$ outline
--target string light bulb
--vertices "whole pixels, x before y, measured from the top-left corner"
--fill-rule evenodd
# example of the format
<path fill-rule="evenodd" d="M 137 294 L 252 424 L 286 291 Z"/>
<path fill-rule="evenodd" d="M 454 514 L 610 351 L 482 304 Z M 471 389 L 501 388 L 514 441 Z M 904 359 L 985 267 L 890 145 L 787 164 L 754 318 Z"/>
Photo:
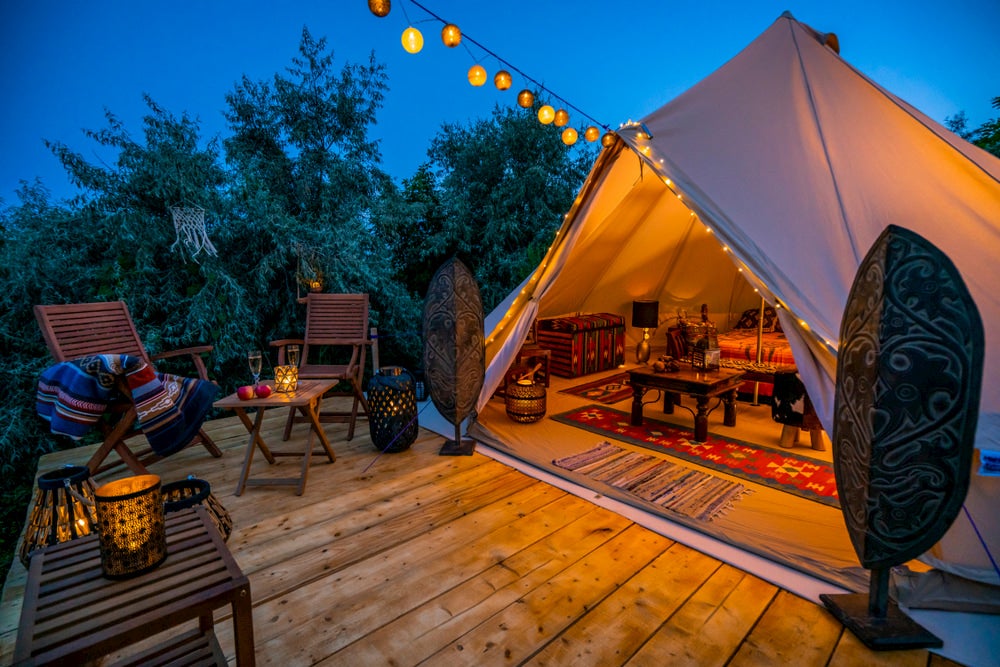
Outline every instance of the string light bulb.
<path fill-rule="evenodd" d="M 453 48 L 459 45 L 462 37 L 461 32 L 458 26 L 454 24 L 446 24 L 441 32 L 442 41 L 446 47 Z"/>
<path fill-rule="evenodd" d="M 564 109 L 561 108 L 555 111 L 554 120 L 554 124 L 558 127 L 562 127 L 568 124 L 569 120 L 569 116 L 568 112 Z"/>
<path fill-rule="evenodd" d="M 555 111 L 553 107 L 549 105 L 544 105 L 539 108 L 538 115 L 538 120 L 543 124 L 547 125 L 553 122 L 555 117 Z"/>
<path fill-rule="evenodd" d="M 584 135 L 585 139 L 589 142 L 593 142 L 599 139 L 600 135 L 600 130 L 595 126 L 590 126 L 586 128 Z"/>
<path fill-rule="evenodd" d="M 408 53 L 415 54 L 422 50 L 424 41 L 422 33 L 414 27 L 410 26 L 402 33 L 401 42 L 403 47 Z"/>
<path fill-rule="evenodd" d="M 371 12 L 378 17 L 385 17 L 390 13 L 391 7 L 391 0 L 368 0 L 368 5 Z"/>
<path fill-rule="evenodd" d="M 534 101 L 534 95 L 529 89 L 524 89 L 518 93 L 517 100 L 518 105 L 524 108 L 529 108 L 533 105 Z"/>
<path fill-rule="evenodd" d="M 512 84 L 512 78 L 510 73 L 506 70 L 499 70 L 494 77 L 494 84 L 497 89 L 502 91 L 510 88 Z"/>
<path fill-rule="evenodd" d="M 571 146 L 576 143 L 578 138 L 578 134 L 577 130 L 571 127 L 567 127 L 567 128 L 563 130 L 561 137 L 564 144 Z"/>
<path fill-rule="evenodd" d="M 603 147 L 610 147 L 614 143 L 615 139 L 613 132 L 605 132 L 601 139 L 601 143 Z"/>
<path fill-rule="evenodd" d="M 471 67 L 468 72 L 468 80 L 471 85 L 477 87 L 482 86 L 486 82 L 487 76 L 486 70 L 481 65 L 477 64 Z"/>

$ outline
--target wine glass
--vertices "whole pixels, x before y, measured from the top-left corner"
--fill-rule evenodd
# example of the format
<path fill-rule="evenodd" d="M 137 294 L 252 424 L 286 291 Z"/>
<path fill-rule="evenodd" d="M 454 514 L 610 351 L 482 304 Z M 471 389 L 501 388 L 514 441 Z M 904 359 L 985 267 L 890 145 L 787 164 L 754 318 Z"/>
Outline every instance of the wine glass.
<path fill-rule="evenodd" d="M 249 368 L 253 376 L 253 383 L 255 387 L 258 383 L 262 367 L 262 356 L 260 350 L 253 350 L 248 353 L 248 362 Z"/>
<path fill-rule="evenodd" d="M 287 364 L 293 367 L 297 367 L 299 364 L 299 352 L 300 350 L 299 345 L 293 344 L 287 346 L 286 350 Z"/>

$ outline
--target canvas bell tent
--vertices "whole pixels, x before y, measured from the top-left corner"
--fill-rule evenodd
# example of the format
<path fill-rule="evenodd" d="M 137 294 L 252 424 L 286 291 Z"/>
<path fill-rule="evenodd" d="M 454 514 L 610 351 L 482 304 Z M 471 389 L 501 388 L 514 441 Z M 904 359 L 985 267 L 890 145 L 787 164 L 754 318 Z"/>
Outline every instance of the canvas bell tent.
<path fill-rule="evenodd" d="M 661 324 L 656 338 L 662 347 L 665 328 L 680 308 L 693 315 L 704 302 L 720 328 L 732 323 L 732 315 L 765 300 L 776 305 L 802 378 L 824 425 L 831 431 L 835 383 L 836 351 L 842 314 L 857 269 L 872 243 L 889 223 L 909 228 L 940 247 L 958 267 L 982 315 L 986 344 L 977 449 L 1000 450 L 1000 294 L 996 264 L 1000 255 L 1000 160 L 962 140 L 858 71 L 839 55 L 836 37 L 815 31 L 786 14 L 721 68 L 657 111 L 619 129 L 617 143 L 603 150 L 538 269 L 486 319 L 488 373 L 479 404 L 480 418 L 536 318 L 585 312 L 614 312 L 628 316 L 633 299 L 659 299 Z M 926 559 L 941 568 L 981 582 L 1000 583 L 988 553 L 1000 555 L 1000 478 L 974 474 L 964 512 Z M 626 325 L 632 346 L 640 333 Z"/>

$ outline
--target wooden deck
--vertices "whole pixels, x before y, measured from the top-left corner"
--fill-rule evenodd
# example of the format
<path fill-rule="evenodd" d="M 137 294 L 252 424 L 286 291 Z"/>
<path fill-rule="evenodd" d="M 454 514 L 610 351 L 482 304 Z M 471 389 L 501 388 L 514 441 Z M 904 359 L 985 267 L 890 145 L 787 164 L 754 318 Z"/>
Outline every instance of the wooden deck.
<path fill-rule="evenodd" d="M 364 421 L 352 443 L 344 442 L 345 425 L 326 427 L 338 459 L 333 465 L 316 456 L 302 498 L 291 487 L 251 487 L 240 497 L 233 496 L 248 436 L 233 416 L 209 422 L 206 428 L 226 454 L 222 459 L 211 459 L 201 447 L 189 449 L 152 466 L 165 482 L 193 474 L 207 480 L 235 522 L 228 546 L 251 581 L 257 662 L 262 665 L 575 665 L 816 665 L 956 665 L 924 650 L 872 653 L 818 605 L 646 529 L 614 513 L 537 480 L 479 453 L 469 457 L 438 457 L 443 438 L 424 430 L 409 451 L 376 457 Z M 17 560 L 5 585 L 0 624 L 0 662 L 11 663 L 25 573 Z M 298 460 L 286 457 L 270 469 L 260 455 L 254 461 L 254 474 L 284 476 L 298 467 Z M 86 459 L 78 450 L 46 456 L 41 470 Z M 233 656 L 232 624 L 221 614 L 216 625 L 223 651 Z M 263 434 L 272 445 L 279 443 L 284 414 L 270 413 Z M 298 425 L 292 442 L 305 431 Z"/>

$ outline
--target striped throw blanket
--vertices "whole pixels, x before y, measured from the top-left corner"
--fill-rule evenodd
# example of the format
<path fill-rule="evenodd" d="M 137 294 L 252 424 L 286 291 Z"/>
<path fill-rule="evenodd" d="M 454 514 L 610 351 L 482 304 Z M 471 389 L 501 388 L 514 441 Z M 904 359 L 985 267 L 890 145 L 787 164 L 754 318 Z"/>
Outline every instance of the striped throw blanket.
<path fill-rule="evenodd" d="M 40 416 L 50 423 L 51 432 L 78 440 L 91 431 L 104 414 L 119 409 L 130 401 L 135 406 L 138 416 L 137 426 L 142 430 L 154 452 L 161 456 L 167 456 L 183 448 L 199 430 L 218 392 L 218 387 L 212 383 L 193 378 L 185 378 L 157 372 L 141 358 L 125 355 L 95 355 L 57 364 L 42 373 L 38 385 L 36 408 Z M 117 386 L 122 378 L 132 397 L 123 396 Z"/>

